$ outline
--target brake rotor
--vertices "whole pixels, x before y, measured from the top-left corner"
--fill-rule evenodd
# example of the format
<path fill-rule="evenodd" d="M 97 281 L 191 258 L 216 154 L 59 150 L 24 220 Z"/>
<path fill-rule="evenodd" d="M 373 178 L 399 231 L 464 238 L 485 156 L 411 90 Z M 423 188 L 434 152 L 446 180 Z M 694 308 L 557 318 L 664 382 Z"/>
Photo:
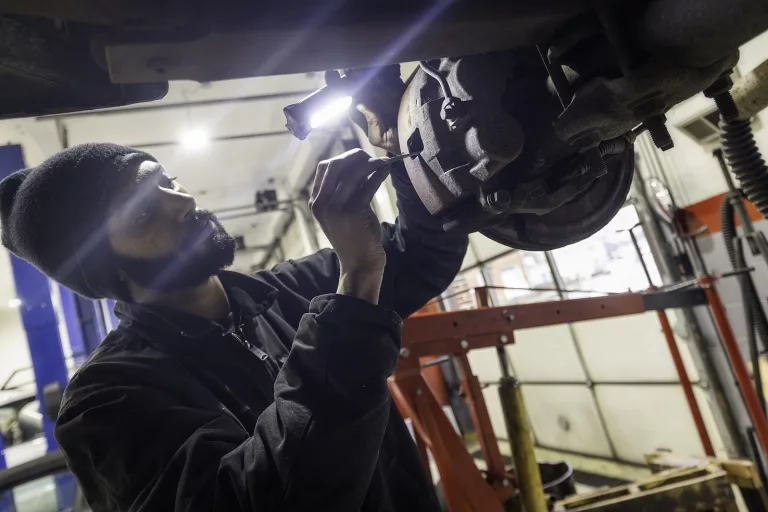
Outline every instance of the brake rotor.
<path fill-rule="evenodd" d="M 569 202 L 550 212 L 542 215 L 530 214 L 510 215 L 498 225 L 480 231 L 483 235 L 503 245 L 524 250 L 552 250 L 581 241 L 596 233 L 608 223 L 624 205 L 632 183 L 635 165 L 634 152 L 630 144 L 624 152 L 607 161 L 608 173 L 594 182 L 590 188 Z"/>

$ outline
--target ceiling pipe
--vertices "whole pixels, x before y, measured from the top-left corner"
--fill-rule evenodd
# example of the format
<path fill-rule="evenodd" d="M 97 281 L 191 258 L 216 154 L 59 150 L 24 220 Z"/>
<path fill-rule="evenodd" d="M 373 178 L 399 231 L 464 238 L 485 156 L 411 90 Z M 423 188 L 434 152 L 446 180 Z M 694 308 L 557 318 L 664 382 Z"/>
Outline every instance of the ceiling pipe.
<path fill-rule="evenodd" d="M 768 106 L 768 60 L 766 60 L 751 71 L 745 74 L 741 79 L 736 82 L 731 90 L 731 94 L 739 110 L 739 118 L 747 120 Z"/>
<path fill-rule="evenodd" d="M 213 137 L 208 141 L 211 143 L 240 140 L 247 140 L 261 138 L 274 137 L 290 135 L 290 133 L 284 130 L 276 131 L 258 133 L 242 134 L 225 136 Z M 134 144 L 126 144 L 130 147 L 143 150 L 150 149 L 154 149 L 166 147 L 181 146 L 183 142 L 179 141 L 164 141 L 160 142 L 154 142 Z"/>
<path fill-rule="evenodd" d="M 315 90 L 304 90 L 297 91 L 245 96 L 230 98 L 224 98 L 187 102 L 183 102 L 163 104 L 153 104 L 119 108 L 96 110 L 80 112 L 47 115 L 38 117 L 37 120 L 65 119 L 106 116 L 124 114 L 141 113 L 210 106 L 215 106 L 244 103 L 244 102 L 278 100 L 305 96 L 311 94 Z"/>

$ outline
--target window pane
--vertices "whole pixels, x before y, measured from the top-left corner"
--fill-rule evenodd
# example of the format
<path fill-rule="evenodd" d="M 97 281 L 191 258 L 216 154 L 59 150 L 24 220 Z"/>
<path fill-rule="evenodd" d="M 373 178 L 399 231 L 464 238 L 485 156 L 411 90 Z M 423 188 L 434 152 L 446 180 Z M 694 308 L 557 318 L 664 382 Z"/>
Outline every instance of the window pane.
<path fill-rule="evenodd" d="M 634 206 L 630 205 L 621 209 L 613 220 L 606 225 L 602 230 L 585 240 L 552 252 L 559 272 L 564 282 L 565 288 L 581 291 L 567 294 L 569 298 L 596 295 L 600 292 L 620 292 L 630 290 L 642 290 L 648 288 L 648 283 L 630 236 L 627 230 L 638 223 L 638 217 Z M 634 232 L 654 283 L 661 284 L 661 280 L 644 234 L 641 228 L 636 228 Z"/>
<path fill-rule="evenodd" d="M 473 290 L 477 287 L 481 287 L 485 285 L 484 279 L 482 274 L 478 268 L 474 268 L 459 273 L 447 290 L 441 295 L 444 309 L 447 311 L 458 310 L 473 309 L 478 307 L 477 301 Z"/>
<path fill-rule="evenodd" d="M 488 262 L 483 269 L 490 288 L 491 305 L 501 305 L 532 302 L 557 299 L 557 292 L 552 290 L 555 287 L 549 267 L 546 261 L 545 252 L 517 251 Z M 543 291 L 531 290 L 531 288 L 540 288 L 551 289 Z"/>

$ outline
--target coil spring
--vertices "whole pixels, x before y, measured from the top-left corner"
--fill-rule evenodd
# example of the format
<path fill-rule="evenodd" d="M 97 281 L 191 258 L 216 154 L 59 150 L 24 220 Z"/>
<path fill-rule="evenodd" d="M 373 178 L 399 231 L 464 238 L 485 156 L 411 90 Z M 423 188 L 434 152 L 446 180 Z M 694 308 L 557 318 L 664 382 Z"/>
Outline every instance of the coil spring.
<path fill-rule="evenodd" d="M 750 122 L 746 120 L 737 120 L 726 122 L 721 117 L 720 124 L 723 153 L 747 198 L 754 204 L 764 217 L 768 218 L 768 170 L 754 139 Z"/>

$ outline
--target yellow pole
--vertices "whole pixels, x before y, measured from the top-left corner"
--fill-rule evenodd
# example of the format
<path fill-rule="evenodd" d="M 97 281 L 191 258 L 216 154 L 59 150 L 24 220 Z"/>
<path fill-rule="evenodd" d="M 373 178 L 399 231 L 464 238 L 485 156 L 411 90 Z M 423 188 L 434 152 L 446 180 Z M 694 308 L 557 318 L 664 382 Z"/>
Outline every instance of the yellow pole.
<path fill-rule="evenodd" d="M 503 377 L 500 383 L 499 392 L 515 467 L 515 479 L 522 504 L 525 512 L 548 512 L 547 501 L 543 488 L 540 472 L 535 455 L 531 432 L 524 401 L 518 381 L 512 377 Z"/>

